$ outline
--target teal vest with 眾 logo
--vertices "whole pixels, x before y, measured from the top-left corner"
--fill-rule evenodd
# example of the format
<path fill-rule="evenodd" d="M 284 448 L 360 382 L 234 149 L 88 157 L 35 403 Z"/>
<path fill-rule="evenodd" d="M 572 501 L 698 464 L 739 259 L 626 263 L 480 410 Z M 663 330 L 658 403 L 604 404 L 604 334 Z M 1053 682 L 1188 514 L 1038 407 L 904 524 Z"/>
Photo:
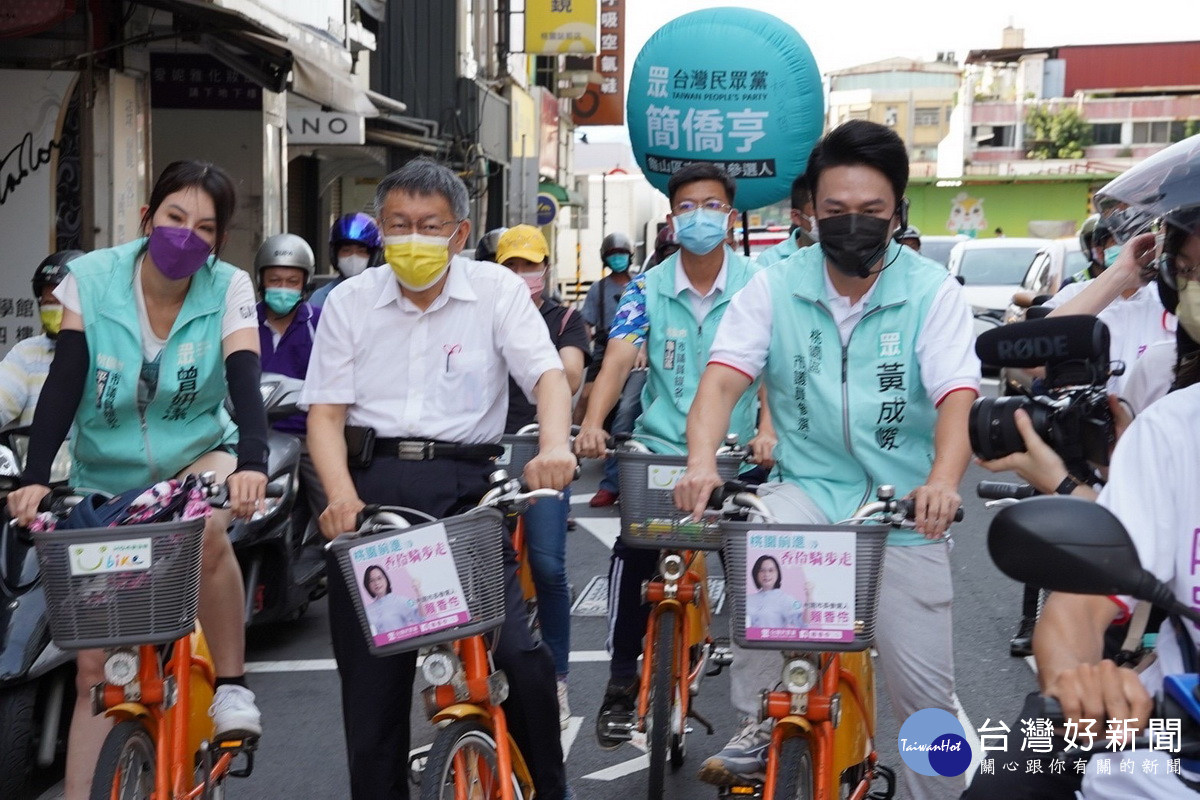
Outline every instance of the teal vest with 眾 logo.
<path fill-rule="evenodd" d="M 926 481 L 933 462 L 936 410 L 922 383 L 915 345 L 923 322 L 947 274 L 944 268 L 893 242 L 884 257 L 891 264 L 880 275 L 862 316 L 844 347 L 828 305 L 823 251 L 818 247 L 803 248 L 790 258 L 768 268 L 773 324 L 766 370 L 769 402 L 779 441 L 776 452 L 782 479 L 800 486 L 833 521 L 848 518 L 864 503 L 874 500 L 878 485 L 892 484 L 900 498 Z M 912 531 L 895 531 L 889 537 L 889 544 L 912 545 L 930 542 Z"/>
<path fill-rule="evenodd" d="M 224 374 L 221 333 L 227 291 L 236 267 L 214 259 L 193 276 L 187 295 L 161 353 L 157 390 L 142 414 L 137 408 L 138 382 L 143 360 L 140 326 L 133 284 L 136 260 L 144 245 L 145 239 L 98 251 L 72 261 L 70 271 L 77 281 L 91 367 L 75 419 L 73 485 L 115 493 L 172 477 L 204 453 L 237 440 L 237 432 L 223 406 L 227 391 Z"/>
<path fill-rule="evenodd" d="M 750 260 L 726 248 L 726 284 L 702 322 L 697 323 L 688 294 L 675 288 L 675 276 L 679 255 L 675 254 L 646 274 L 645 285 L 646 316 L 649 321 L 649 333 L 647 342 L 648 376 L 642 395 L 643 410 L 635 424 L 634 435 L 645 435 L 673 443 L 684 453 L 686 420 L 720 322 L 732 296 L 742 289 L 757 270 Z M 740 444 L 745 445 L 753 437 L 756 425 L 756 386 L 751 386 L 736 404 L 731 417 L 729 431 L 738 435 Z M 674 453 L 671 448 L 652 439 L 643 442 L 657 453 Z"/>

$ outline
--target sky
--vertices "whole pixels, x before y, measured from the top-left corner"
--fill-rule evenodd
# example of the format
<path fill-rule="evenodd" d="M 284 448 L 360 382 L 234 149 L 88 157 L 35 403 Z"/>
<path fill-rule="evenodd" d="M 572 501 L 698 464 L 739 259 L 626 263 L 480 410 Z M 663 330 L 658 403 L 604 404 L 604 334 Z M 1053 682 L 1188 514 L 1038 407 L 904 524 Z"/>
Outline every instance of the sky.
<path fill-rule="evenodd" d="M 626 73 L 648 38 L 667 21 L 697 9 L 737 5 L 770 13 L 791 24 L 805 38 L 822 73 L 897 56 L 932 61 L 938 51 L 954 51 L 960 63 L 969 50 L 999 48 L 1002 29 L 1010 24 L 1025 31 L 1026 47 L 1101 43 L 1200 40 L 1200 15 L 1195 0 L 1162 0 L 1147 7 L 1144 13 L 1134 12 L 1130 5 L 1109 0 L 1021 0 L 991 1 L 911 0 L 897 3 L 880 0 L 835 0 L 831 3 L 796 0 L 759 0 L 752 2 L 709 0 L 626 0 Z M 622 128 L 587 128 L 594 141 L 627 141 Z"/>

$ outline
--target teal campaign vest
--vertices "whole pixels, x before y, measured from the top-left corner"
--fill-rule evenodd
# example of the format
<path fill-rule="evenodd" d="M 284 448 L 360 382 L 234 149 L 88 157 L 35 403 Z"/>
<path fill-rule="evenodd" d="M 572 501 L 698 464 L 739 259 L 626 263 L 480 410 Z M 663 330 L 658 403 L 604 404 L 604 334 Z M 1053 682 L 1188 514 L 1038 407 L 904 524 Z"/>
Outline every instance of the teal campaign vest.
<path fill-rule="evenodd" d="M 682 453 L 685 447 L 686 417 L 696 393 L 717 329 L 732 296 L 742 289 L 756 270 L 751 261 L 726 248 L 726 284 L 703 321 L 698 324 L 686 295 L 676 293 L 675 276 L 679 255 L 675 254 L 647 273 L 645 280 L 646 317 L 650 321 L 647 345 L 648 377 L 642 393 L 643 411 L 635 423 L 634 435 L 645 435 L 677 445 Z M 738 435 L 740 443 L 744 445 L 753 437 L 756 425 L 755 386 L 751 386 L 736 404 L 731 417 L 729 431 Z M 649 440 L 644 443 L 656 452 L 671 453 L 675 451 L 659 442 Z"/>
<path fill-rule="evenodd" d="M 73 485 L 116 493 L 173 476 L 206 452 L 236 441 L 236 429 L 223 407 L 227 392 L 223 366 L 222 327 L 227 291 L 236 267 L 215 259 L 193 276 L 185 300 L 161 353 L 157 391 L 143 413 L 139 413 L 137 398 L 139 377 L 143 362 L 141 332 L 133 286 L 136 259 L 146 243 L 143 239 L 117 247 L 96 251 L 71 262 L 70 271 L 77 281 L 90 363 L 82 399 L 75 418 Z"/>
<path fill-rule="evenodd" d="M 788 259 L 768 268 L 773 324 L 766 368 L 769 404 L 779 439 L 776 453 L 782 478 L 803 488 L 831 520 L 843 520 L 872 499 L 879 484 L 893 484 L 900 498 L 924 482 L 933 464 L 936 411 L 922 383 L 916 349 L 918 335 L 932 303 L 947 275 L 944 268 L 893 242 L 885 255 L 891 263 L 880 275 L 864 312 L 844 347 L 826 300 L 825 266 L 821 247 L 804 248 Z M 897 531 L 889 536 L 889 544 L 921 544 L 929 542 L 917 533 Z"/>

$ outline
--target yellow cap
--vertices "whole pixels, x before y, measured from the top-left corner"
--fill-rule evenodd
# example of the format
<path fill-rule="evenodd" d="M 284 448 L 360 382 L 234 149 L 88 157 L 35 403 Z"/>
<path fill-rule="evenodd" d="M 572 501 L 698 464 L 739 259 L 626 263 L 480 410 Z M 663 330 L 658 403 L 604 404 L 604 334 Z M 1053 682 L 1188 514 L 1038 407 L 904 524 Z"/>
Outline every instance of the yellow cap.
<path fill-rule="evenodd" d="M 521 224 L 510 228 L 502 234 L 497 244 L 496 261 L 502 265 L 509 259 L 516 257 L 523 258 L 533 263 L 540 263 L 548 260 L 549 256 L 548 243 L 539 228 L 526 224 Z"/>

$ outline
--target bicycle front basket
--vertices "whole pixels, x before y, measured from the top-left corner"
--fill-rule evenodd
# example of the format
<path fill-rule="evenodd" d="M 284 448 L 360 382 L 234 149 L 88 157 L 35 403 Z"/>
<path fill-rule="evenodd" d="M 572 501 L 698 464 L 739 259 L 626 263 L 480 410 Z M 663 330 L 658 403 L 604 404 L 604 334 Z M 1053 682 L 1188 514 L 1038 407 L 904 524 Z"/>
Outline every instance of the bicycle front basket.
<path fill-rule="evenodd" d="M 874 635 L 886 542 L 890 526 L 878 524 L 838 525 L 765 524 L 745 522 L 722 522 L 728 593 L 731 600 L 731 626 L 734 640 L 744 648 L 796 651 L 863 650 L 871 645 Z"/>
<path fill-rule="evenodd" d="M 49 609 L 49 623 L 53 640 L 63 650 L 166 643 L 179 638 L 193 629 L 198 605 L 204 518 L 159 523 L 70 530 L 64 529 L 33 533 Z"/>
<path fill-rule="evenodd" d="M 622 450 L 617 453 L 620 483 L 620 504 L 621 534 L 624 541 L 632 547 L 651 549 L 669 548 L 703 550 L 721 550 L 722 536 L 717 524 L 685 522 L 687 514 L 675 506 L 673 489 L 686 470 L 687 457 L 678 455 L 663 455 Z M 736 478 L 742 459 L 741 455 L 717 457 L 718 473 L 725 480 Z"/>
<path fill-rule="evenodd" d="M 505 615 L 504 546 L 505 522 L 500 510 L 484 509 L 412 527 L 382 531 L 364 537 L 336 539 L 331 547 L 337 559 L 341 578 L 347 587 L 370 652 L 378 656 L 390 655 L 484 633 L 502 625 Z"/>

